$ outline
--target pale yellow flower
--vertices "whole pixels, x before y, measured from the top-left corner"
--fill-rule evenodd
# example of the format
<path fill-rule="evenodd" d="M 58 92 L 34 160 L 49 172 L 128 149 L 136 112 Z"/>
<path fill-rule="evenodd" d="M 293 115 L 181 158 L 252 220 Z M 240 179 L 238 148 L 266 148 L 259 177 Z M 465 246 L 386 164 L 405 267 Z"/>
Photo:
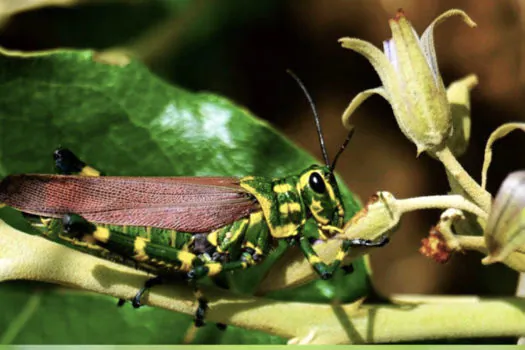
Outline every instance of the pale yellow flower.
<path fill-rule="evenodd" d="M 444 144 L 452 133 L 452 114 L 446 91 L 438 69 L 433 37 L 433 31 L 435 26 L 448 17 L 459 15 L 470 26 L 476 25 L 462 10 L 449 10 L 435 19 L 425 31 L 420 38 L 402 11 L 389 21 L 392 32 L 392 38 L 384 42 L 384 53 L 368 42 L 354 38 L 343 38 L 339 40 L 343 47 L 353 50 L 361 54 L 370 61 L 382 81 L 383 86 L 361 92 L 353 100 L 343 114 L 343 122 L 346 127 L 350 127 L 349 117 L 358 106 L 371 95 L 378 94 L 384 97 L 391 105 L 395 116 L 400 128 L 409 140 L 416 144 L 418 154 L 424 151 L 432 150 Z"/>

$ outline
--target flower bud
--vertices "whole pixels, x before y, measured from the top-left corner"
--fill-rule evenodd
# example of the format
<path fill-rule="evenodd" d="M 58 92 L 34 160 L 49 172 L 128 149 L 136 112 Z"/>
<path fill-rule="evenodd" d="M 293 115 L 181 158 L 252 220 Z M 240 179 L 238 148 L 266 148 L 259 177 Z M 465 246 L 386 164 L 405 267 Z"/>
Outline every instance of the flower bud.
<path fill-rule="evenodd" d="M 488 255 L 483 261 L 484 265 L 503 261 L 513 252 L 518 250 L 524 253 L 525 243 L 525 231 L 524 227 L 525 221 L 525 171 L 519 171 L 509 174 L 502 184 L 494 201 L 489 217 L 484 235 L 486 244 L 488 251 Z"/>

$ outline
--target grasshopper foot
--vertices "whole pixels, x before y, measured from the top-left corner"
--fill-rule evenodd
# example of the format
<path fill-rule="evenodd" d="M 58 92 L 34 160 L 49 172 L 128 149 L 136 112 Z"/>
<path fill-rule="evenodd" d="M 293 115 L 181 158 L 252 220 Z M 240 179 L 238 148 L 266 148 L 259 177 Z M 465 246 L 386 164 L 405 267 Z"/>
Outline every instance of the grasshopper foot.
<path fill-rule="evenodd" d="M 131 301 L 133 308 L 138 308 L 142 306 L 143 305 L 141 301 L 143 295 L 153 287 L 159 285 L 163 283 L 163 279 L 161 277 L 157 276 L 147 280 L 144 285 L 131 300 Z M 127 301 L 123 299 L 119 299 L 117 305 L 119 307 L 123 306 L 126 302 Z"/>

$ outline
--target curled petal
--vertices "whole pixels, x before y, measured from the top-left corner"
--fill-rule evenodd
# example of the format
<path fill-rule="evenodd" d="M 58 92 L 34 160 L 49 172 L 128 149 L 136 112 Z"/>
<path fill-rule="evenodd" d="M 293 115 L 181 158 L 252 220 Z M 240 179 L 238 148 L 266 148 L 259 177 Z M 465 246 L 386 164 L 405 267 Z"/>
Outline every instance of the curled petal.
<path fill-rule="evenodd" d="M 375 94 L 381 95 L 383 97 L 387 100 L 389 100 L 383 87 L 377 87 L 379 88 L 370 89 L 363 91 L 354 97 L 348 106 L 343 113 L 342 118 L 343 125 L 349 130 L 353 129 L 352 128 L 352 124 L 350 122 L 350 118 L 354 111 L 367 99 L 371 96 Z"/>
<path fill-rule="evenodd" d="M 525 244 L 525 171 L 518 171 L 508 175 L 501 186 L 496 197 L 490 213 L 489 218 L 485 232 L 485 240 L 489 255 L 482 261 L 486 264 L 502 261 L 511 253 L 518 250 L 522 251 Z"/>
<path fill-rule="evenodd" d="M 476 23 L 463 11 L 458 9 L 452 9 L 445 12 L 436 18 L 427 28 L 421 37 L 421 45 L 426 57 L 429 61 L 429 64 L 434 74 L 437 83 L 442 85 L 443 83 L 440 77 L 439 73 L 439 69 L 437 63 L 434 41 L 434 28 L 444 20 L 450 17 L 457 15 L 461 16 L 465 23 L 471 27 L 475 27 Z"/>
<path fill-rule="evenodd" d="M 492 147 L 493 143 L 499 139 L 504 137 L 511 132 L 515 130 L 520 130 L 525 131 L 525 123 L 508 123 L 502 125 L 495 130 L 490 136 L 487 142 L 485 149 L 484 160 L 482 170 L 482 188 L 486 188 L 487 176 L 488 169 L 490 165 L 492 158 Z"/>
<path fill-rule="evenodd" d="M 372 65 L 378 74 L 383 85 L 388 92 L 388 95 L 392 98 L 396 97 L 401 98 L 401 92 L 395 82 L 396 78 L 396 71 L 383 52 L 369 42 L 354 38 L 342 38 L 338 40 L 343 48 L 346 48 L 354 51 L 365 57 Z"/>
<path fill-rule="evenodd" d="M 450 105 L 452 117 L 453 131 L 447 142 L 447 144 L 456 157 L 461 156 L 466 151 L 470 137 L 471 125 L 470 91 L 478 84 L 477 76 L 472 74 L 460 80 L 453 82 L 447 89 L 447 98 Z"/>

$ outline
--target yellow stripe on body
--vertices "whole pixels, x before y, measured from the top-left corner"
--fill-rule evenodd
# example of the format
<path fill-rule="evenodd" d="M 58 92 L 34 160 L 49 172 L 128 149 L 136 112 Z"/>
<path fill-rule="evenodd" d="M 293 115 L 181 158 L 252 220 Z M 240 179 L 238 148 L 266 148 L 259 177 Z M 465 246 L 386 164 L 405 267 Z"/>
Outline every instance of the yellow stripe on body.
<path fill-rule="evenodd" d="M 59 234 L 58 237 L 62 240 L 70 243 L 76 246 L 88 248 L 92 250 L 102 251 L 107 250 L 99 245 L 92 243 L 94 242 L 89 242 L 78 240 L 78 239 Z M 94 236 L 89 236 L 92 237 Z"/>
<path fill-rule="evenodd" d="M 205 265 L 209 270 L 207 275 L 210 276 L 214 276 L 221 272 L 222 270 L 222 265 L 219 263 L 210 263 Z"/>
<path fill-rule="evenodd" d="M 262 255 L 263 253 L 260 247 L 254 245 L 252 242 L 248 241 L 244 243 L 243 247 L 249 248 L 254 250 L 256 254 Z"/>
<path fill-rule="evenodd" d="M 196 257 L 196 255 L 186 251 L 179 251 L 177 257 L 180 261 L 181 263 L 180 270 L 185 271 L 189 271 L 191 270 L 193 266 L 193 262 Z"/>
<path fill-rule="evenodd" d="M 214 230 L 216 231 L 213 231 L 207 235 L 207 240 L 209 243 L 215 247 L 218 247 L 218 238 L 219 230 Z"/>
<path fill-rule="evenodd" d="M 285 225 L 277 226 L 273 226 L 269 219 L 265 222 L 267 222 L 271 235 L 276 238 L 283 238 L 296 235 L 297 233 L 297 228 L 295 224 L 289 223 Z M 257 198 L 265 217 L 269 217 L 271 214 L 272 202 L 262 195 L 259 195 L 258 191 L 250 185 L 241 180 L 241 186 Z"/>
<path fill-rule="evenodd" d="M 253 226 L 259 224 L 264 218 L 263 212 L 262 211 L 258 211 L 251 214 L 249 218 L 249 222 L 250 226 Z"/>
<path fill-rule="evenodd" d="M 107 243 L 109 240 L 111 233 L 110 235 L 110 230 L 107 228 L 99 226 L 96 226 L 96 230 L 92 233 L 93 237 L 98 241 L 102 242 L 103 243 Z"/>
<path fill-rule="evenodd" d="M 322 263 L 322 261 L 318 256 L 314 255 L 311 255 L 307 257 L 307 259 L 311 265 L 312 264 Z"/>
<path fill-rule="evenodd" d="M 246 219 L 241 219 L 236 228 L 234 224 L 230 231 L 226 234 L 226 238 L 221 245 L 227 244 L 223 247 L 223 249 L 227 249 L 233 244 L 238 241 L 242 234 L 246 232 L 246 231 L 248 227 L 249 221 L 249 219 L 244 218 Z"/>
<path fill-rule="evenodd" d="M 301 176 L 298 181 L 296 187 L 297 185 L 297 191 L 300 193 L 302 193 L 303 189 L 304 189 L 309 186 L 309 178 L 311 174 L 314 171 L 309 171 Z"/>
<path fill-rule="evenodd" d="M 291 213 L 300 213 L 301 211 L 301 206 L 299 203 L 295 202 L 290 202 L 292 203 L 284 203 L 279 206 L 279 212 L 284 215 L 287 215 Z"/>
<path fill-rule="evenodd" d="M 319 216 L 319 213 L 322 212 L 323 208 L 321 202 L 318 200 L 312 199 L 312 203 L 311 204 L 310 209 L 312 213 L 315 217 L 316 221 L 320 223 L 325 225 L 329 223 L 331 221 L 327 218 Z"/>
<path fill-rule="evenodd" d="M 139 261 L 147 261 L 149 258 L 145 250 L 147 246 L 148 242 L 148 240 L 143 237 L 136 237 L 134 243 L 134 250 L 135 254 L 134 259 L 138 260 Z"/>
<path fill-rule="evenodd" d="M 52 220 L 51 218 L 47 218 L 41 217 L 40 220 L 41 221 L 43 225 L 47 227 L 51 220 Z"/>
<path fill-rule="evenodd" d="M 312 198 L 312 201 L 309 207 L 310 211 L 318 223 L 319 222 L 323 224 L 328 224 L 329 222 L 328 218 L 319 217 L 319 214 L 323 209 L 321 202 Z M 305 188 L 309 186 L 309 176 L 315 171 L 309 171 L 301 176 L 297 184 L 297 191 L 301 194 Z M 329 184 L 327 187 L 331 187 Z M 324 176 L 323 179 L 324 182 Z"/>
<path fill-rule="evenodd" d="M 327 241 L 328 239 L 328 238 L 324 233 L 323 229 L 322 229 L 321 225 L 318 225 L 318 231 L 317 229 L 319 236 L 319 238 L 324 241 Z"/>
<path fill-rule="evenodd" d="M 336 261 L 341 261 L 345 258 L 346 252 L 341 249 L 340 249 L 337 254 L 335 258 Z"/>
<path fill-rule="evenodd" d="M 270 215 L 271 212 L 272 202 L 262 195 L 259 195 L 259 193 L 255 188 L 248 184 L 243 181 L 241 181 L 241 186 L 253 195 L 255 196 L 262 210 L 265 215 L 266 216 Z M 254 177 L 246 177 L 242 179 L 244 180 L 249 179 Z"/>
<path fill-rule="evenodd" d="M 84 166 L 79 174 L 80 175 L 84 176 L 97 177 L 101 175 L 99 171 L 89 166 Z"/>
<path fill-rule="evenodd" d="M 282 194 L 283 193 L 287 193 L 293 190 L 292 186 L 286 183 L 282 184 L 277 184 L 273 187 L 273 191 L 276 193 Z"/>
<path fill-rule="evenodd" d="M 272 236 L 276 238 L 283 238 L 297 235 L 297 225 L 291 222 L 287 224 L 274 227 L 271 231 Z"/>

